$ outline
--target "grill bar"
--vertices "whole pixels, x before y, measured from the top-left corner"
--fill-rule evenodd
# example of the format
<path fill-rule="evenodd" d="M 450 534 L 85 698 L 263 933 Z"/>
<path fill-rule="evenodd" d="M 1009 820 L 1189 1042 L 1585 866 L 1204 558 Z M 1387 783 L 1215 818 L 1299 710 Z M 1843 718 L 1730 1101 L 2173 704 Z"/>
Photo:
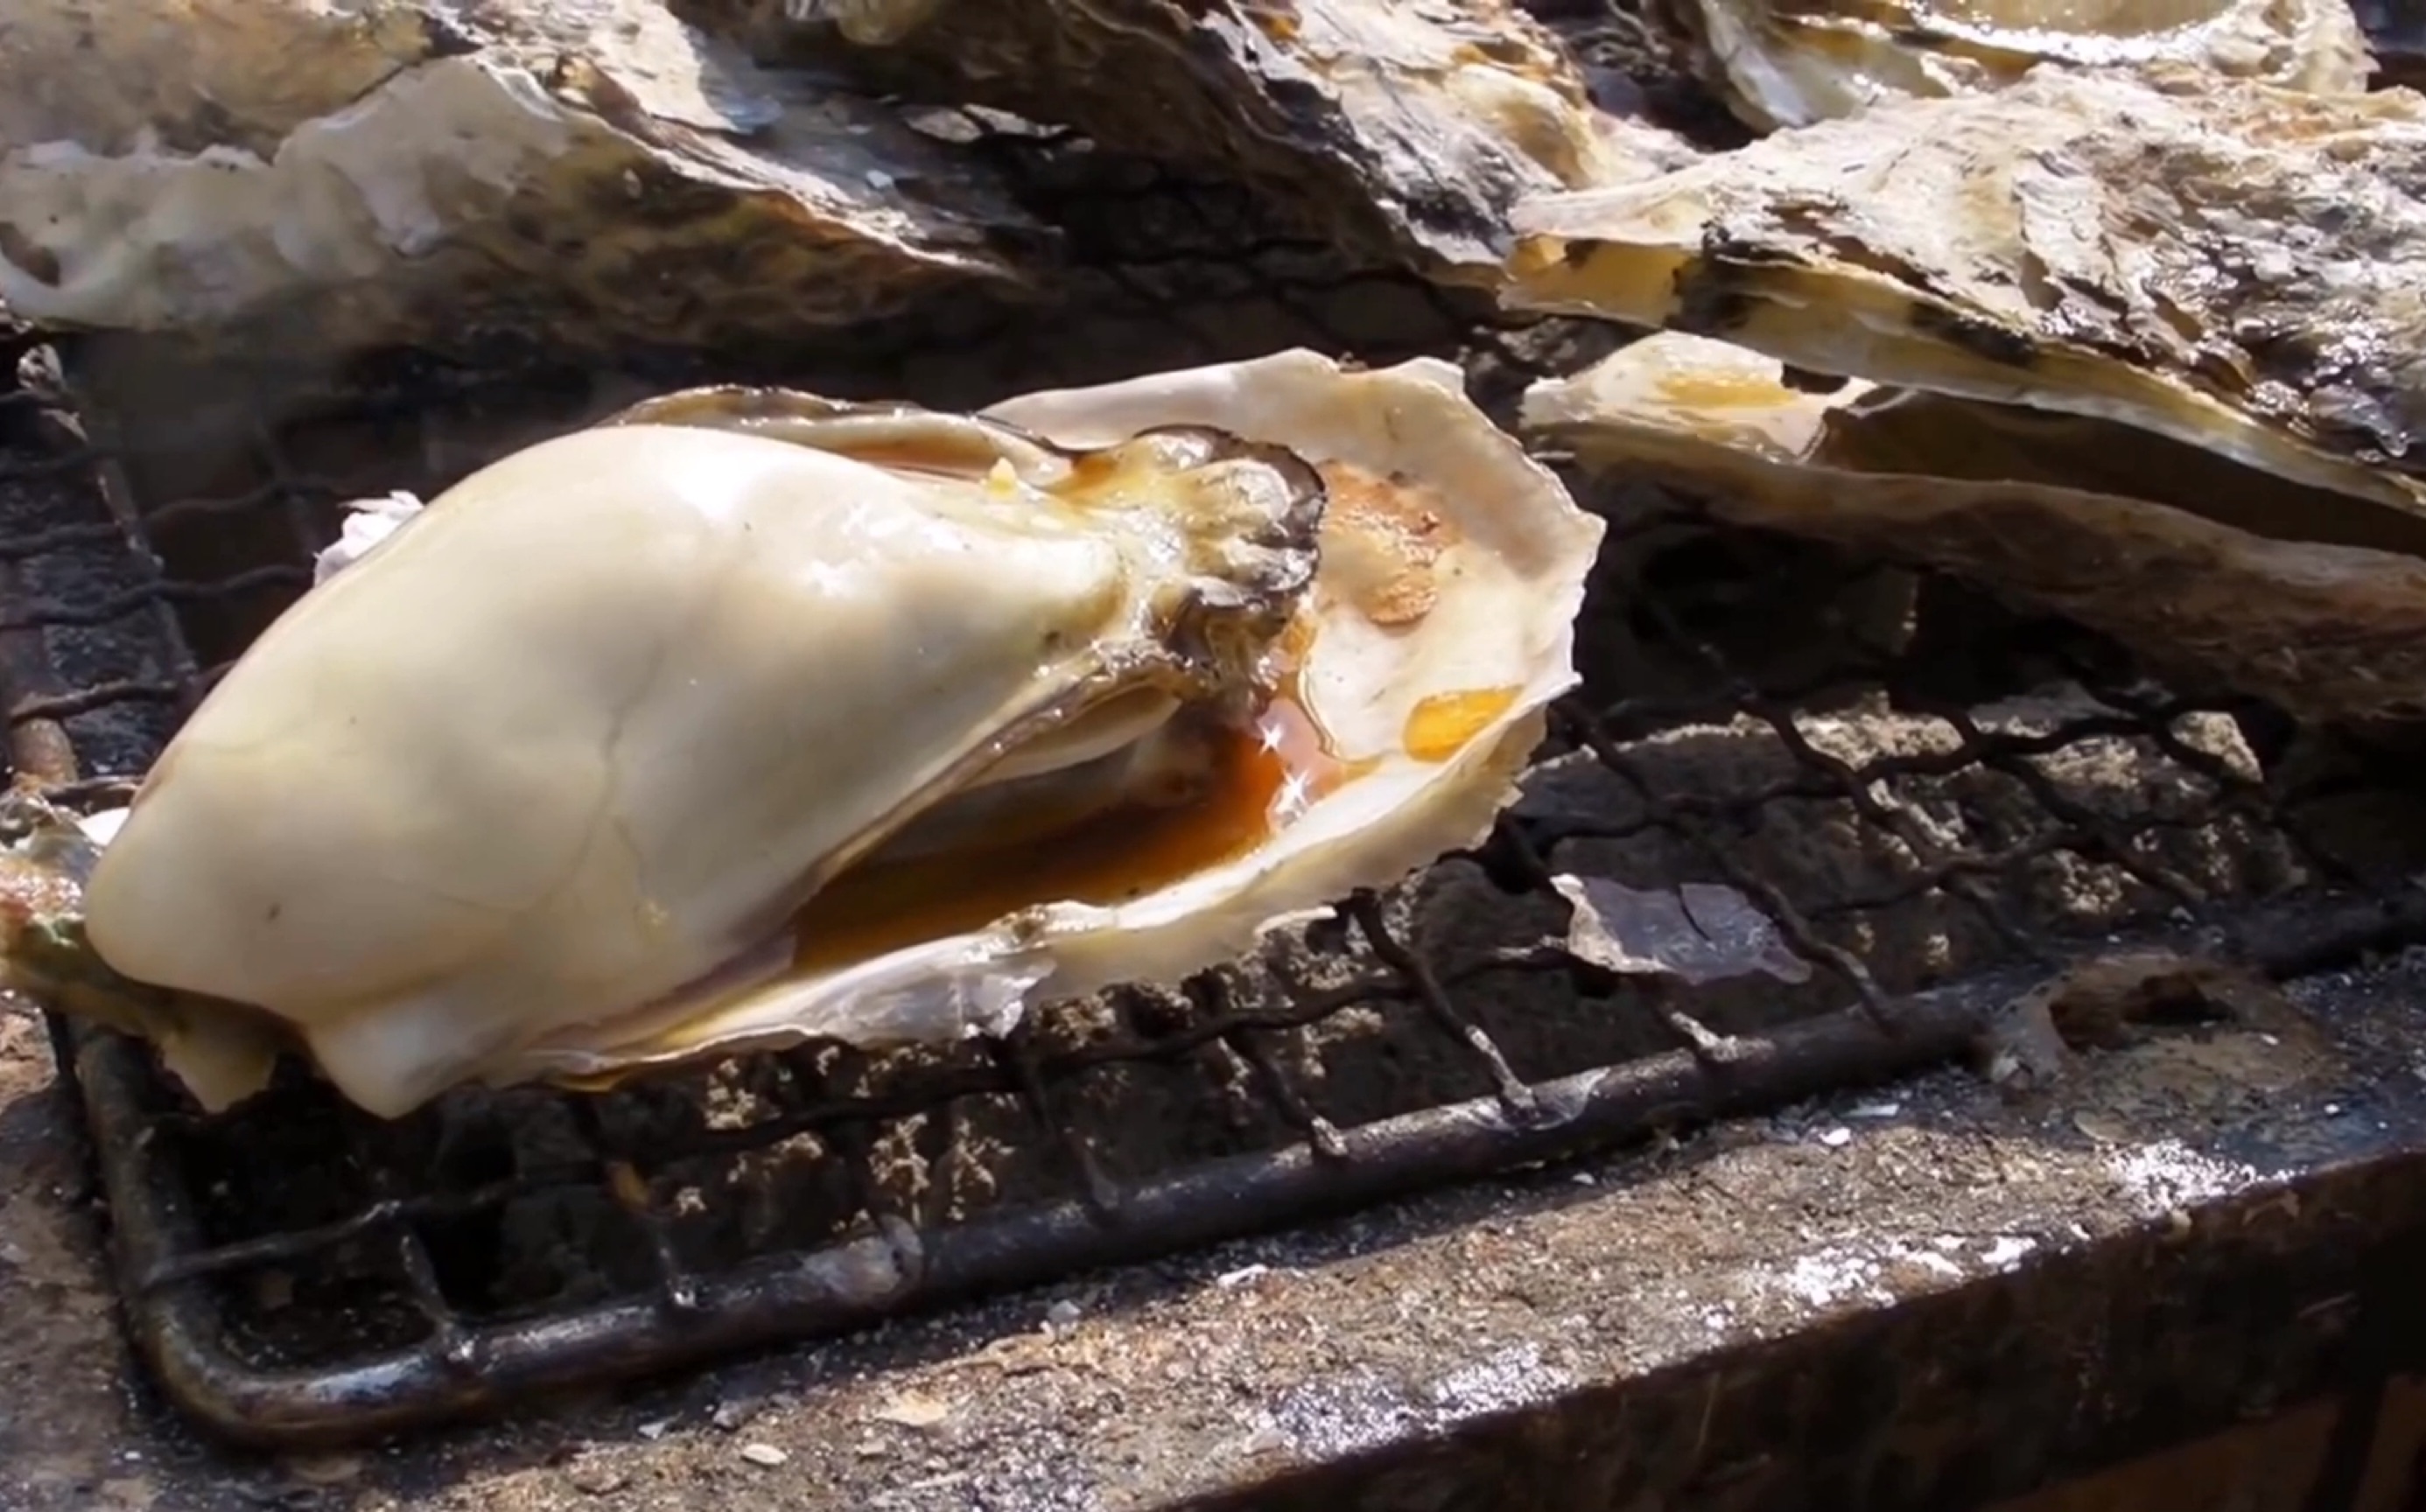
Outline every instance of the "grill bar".
<path fill-rule="evenodd" d="M 444 1327 L 429 1345 L 329 1374 L 255 1374 L 234 1367 L 212 1343 L 215 1307 L 198 1288 L 191 1256 L 201 1246 L 190 1216 L 163 1202 L 120 1218 L 127 1269 L 147 1279 L 150 1361 L 183 1402 L 229 1437 L 268 1444 L 383 1432 L 515 1397 L 706 1359 L 768 1343 L 768 1331 L 794 1338 L 837 1333 L 897 1314 L 914 1298 L 925 1307 L 1054 1279 L 1076 1270 L 1140 1261 L 1585 1147 L 1613 1138 L 1822 1091 L 1849 1078 L 1891 1074 L 1956 1054 L 1973 1035 L 1979 1004 L 1972 994 L 1949 994 L 1885 1016 L 1903 1032 L 1890 1054 L 1868 1018 L 1821 1021 L 1755 1046 L 1740 1071 L 1719 1072 L 1689 1054 L 1566 1079 L 1534 1090 L 1535 1118 L 1519 1122 L 1495 1101 L 1433 1110 L 1334 1135 L 1328 1156 L 1309 1146 L 1224 1161 L 1125 1194 L 1101 1207 L 1077 1202 L 975 1221 L 921 1241 L 898 1223 L 842 1247 L 756 1266 L 699 1287 L 693 1307 L 632 1302 L 455 1340 Z M 124 1128 L 109 1112 L 138 1101 L 146 1071 L 124 1045 L 88 1036 L 77 1051 L 80 1081 L 97 1089 L 95 1129 L 111 1191 L 158 1191 L 168 1186 L 148 1160 L 140 1128 Z M 412 1263 L 421 1294 L 428 1260 Z M 470 1374 L 451 1362 L 470 1352 Z"/>
<path fill-rule="evenodd" d="M 136 1051 L 114 1036 L 72 1032 L 76 1077 L 88 1091 L 108 1190 L 158 1194 L 119 1214 L 120 1247 L 154 1326 L 145 1331 L 148 1358 L 183 1404 L 230 1438 L 269 1445 L 349 1439 L 454 1416 L 509 1399 L 668 1369 L 785 1339 L 836 1334 L 903 1313 L 1326 1217 L 1345 1209 L 1903 1074 L 1966 1054 L 1990 1014 L 2038 979 L 2030 970 L 2009 970 L 1734 1040 L 1724 1059 L 1683 1050 L 1530 1086 L 1522 1114 L 1494 1097 L 1412 1114 L 1340 1133 L 1331 1154 L 1306 1145 L 1204 1164 L 1179 1176 L 1129 1188 L 1106 1209 L 1078 1201 L 977 1219 L 925 1236 L 892 1215 L 844 1245 L 693 1283 L 669 1261 L 663 1295 L 500 1328 L 461 1329 L 440 1299 L 429 1302 L 435 1329 L 429 1343 L 328 1373 L 243 1371 L 211 1344 L 215 1308 L 199 1287 L 200 1273 L 261 1258 L 224 1252 L 199 1265 L 195 1219 L 154 1165 L 146 1129 L 121 1122 L 143 1100 L 150 1072 Z M 2338 900 L 2277 905 L 2244 919 L 2226 950 L 2279 978 L 2317 971 L 2426 936 L 2426 899 Z M 408 1238 L 400 1246 L 417 1297 L 435 1298 L 426 1252 Z M 405 1209 L 394 1203 L 353 1223 L 352 1232 L 395 1230 Z"/>

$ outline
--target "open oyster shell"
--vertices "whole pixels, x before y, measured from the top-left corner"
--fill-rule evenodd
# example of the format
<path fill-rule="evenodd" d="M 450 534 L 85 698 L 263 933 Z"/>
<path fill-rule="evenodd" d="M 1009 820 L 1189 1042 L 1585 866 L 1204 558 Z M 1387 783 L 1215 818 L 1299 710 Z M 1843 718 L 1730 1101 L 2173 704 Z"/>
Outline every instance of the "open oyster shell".
<path fill-rule="evenodd" d="M 275 349 L 340 351 L 394 341 L 447 348 L 493 328 L 608 350 L 635 341 L 715 346 L 782 341 L 886 312 L 940 285 L 1021 286 L 1012 253 L 1045 237 L 973 157 L 912 132 L 889 112 L 801 72 L 759 69 L 738 48 L 683 21 L 663 0 L 514 0 L 469 8 L 429 0 L 82 0 L 11 8 L 0 24 L 0 305 L 44 326 L 234 333 Z"/>
<path fill-rule="evenodd" d="M 2426 100 L 2407 91 L 2326 97 L 2163 67 L 2140 77 L 2042 69 L 1997 94 L 1884 101 L 1856 118 L 1784 132 L 1652 182 L 1538 201 L 1521 208 L 1512 303 L 1721 337 L 1815 373 L 2111 421 L 2314 488 L 2412 513 L 2426 500 L 2414 440 L 2426 418 L 2426 157 L 2418 153 Z"/>
<path fill-rule="evenodd" d="M 2426 715 L 2426 518 L 2287 481 L 2220 456 L 2105 421 L 1850 381 L 1822 394 L 1793 378 L 1776 360 L 1709 338 L 1660 331 L 1574 377 L 1538 382 L 1524 396 L 1524 427 L 1593 470 L 1663 484 L 1734 523 L 1826 539 L 1961 574 L 2115 636 L 2176 682 L 2264 696 L 2298 716 L 2342 720 L 2405 719 Z"/>
<path fill-rule="evenodd" d="M 1252 180 L 1301 211 L 1334 243 L 1403 258 L 1444 277 L 1492 279 L 1507 249 L 1506 211 L 1523 194 L 1630 177 L 1690 155 L 1683 143 L 1652 127 L 1598 113 L 1574 58 L 1516 0 L 1299 0 L 1286 4 L 1184 5 L 1105 0 L 705 0 L 764 56 L 805 50 L 915 94 L 948 104 L 978 103 L 1082 131 L 1108 149 L 1214 169 Z"/>
<path fill-rule="evenodd" d="M 2355 93 L 2367 88 L 2374 62 L 2348 0 L 2127 0 L 2085 7 L 2073 0 L 1666 0 L 1693 44 L 1698 69 L 1739 118 L 1759 131 L 1776 130 L 1848 116 L 1881 99 L 1987 91 L 2007 87 L 2042 62 L 2093 69 L 2136 69 L 2164 62 L 2317 92 Z"/>
<path fill-rule="evenodd" d="M 102 854 L 83 895 L 83 938 L 121 977 L 269 1010 L 355 1102 L 395 1116 L 461 1081 L 572 1080 L 815 1037 L 879 1046 L 1006 1030 L 1033 1003 L 1130 980 L 1169 980 L 1236 955 L 1271 924 L 1403 874 L 1485 834 L 1572 669 L 1572 623 L 1603 527 L 1464 398 L 1455 370 L 1434 362 L 1358 374 L 1304 352 L 1082 391 L 1031 394 L 973 418 L 749 390 L 678 394 L 493 465 L 351 552 L 217 685 L 123 816 L 88 827 Z M 257 1086 L 192 1026 L 209 1020 L 183 998 L 180 1075 L 212 1106 Z M 18 975 L 70 978 L 55 947 Z"/>

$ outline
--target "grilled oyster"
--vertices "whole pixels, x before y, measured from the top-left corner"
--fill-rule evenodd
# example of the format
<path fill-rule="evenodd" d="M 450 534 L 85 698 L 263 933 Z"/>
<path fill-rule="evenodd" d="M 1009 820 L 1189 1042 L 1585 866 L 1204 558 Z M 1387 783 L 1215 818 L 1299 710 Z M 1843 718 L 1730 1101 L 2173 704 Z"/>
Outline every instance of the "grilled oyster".
<path fill-rule="evenodd" d="M 1997 94 L 1884 101 L 1856 118 L 1781 133 L 1658 180 L 1524 205 L 1511 302 L 1724 338 L 1810 372 L 2103 420 L 2206 451 L 2289 482 L 2411 514 L 2426 501 L 2413 442 L 2426 418 L 2426 161 L 2415 149 L 2426 122 L 2426 100 L 2406 91 L 2325 97 L 2166 66 L 2139 76 L 2042 69 Z"/>
<path fill-rule="evenodd" d="M 687 24 L 661 0 L 520 0 L 468 8 L 433 0 L 82 0 L 77 5 L 14 7 L 0 24 L 0 304 L 45 326 L 240 333 L 276 347 L 343 351 L 396 340 L 446 347 L 493 328 L 609 350 L 636 341 L 720 346 L 783 341 L 890 310 L 938 285 L 1018 289 L 1012 249 L 1045 238 L 975 160 L 910 130 L 888 112 L 801 72 L 758 69 L 734 45 Z"/>
<path fill-rule="evenodd" d="M 1494 278 L 1506 249 L 1506 210 L 1522 194 L 1625 178 L 1689 156 L 1682 143 L 1653 128 L 1595 111 L 1579 70 L 1560 41 L 1512 0 L 1334 0 L 1185 5 L 1145 0 L 704 0 L 762 56 L 829 56 L 874 82 L 948 104 L 979 103 L 1083 131 L 1105 147 L 1244 176 L 1300 210 L 1332 240 L 1364 253 L 1412 258 L 1427 271 L 1460 278 Z"/>
<path fill-rule="evenodd" d="M 2103 420 L 1848 381 L 1825 394 L 1793 378 L 1776 360 L 1709 338 L 1662 331 L 1626 347 L 1577 377 L 1538 382 L 1524 397 L 1525 428 L 1594 470 L 1662 483 L 1735 523 L 1831 539 L 1956 572 L 2115 636 L 2179 683 L 2257 694 L 2300 716 L 2343 720 L 2405 719 L 2426 715 L 2426 517 L 2291 482 L 2214 453 Z"/>
<path fill-rule="evenodd" d="M 332 570 L 232 670 L 169 748 L 90 870 L 81 925 L 94 956 L 127 979 L 261 1008 L 291 1026 L 348 1098 L 393 1117 L 461 1081 L 570 1080 L 815 1036 L 875 1046 L 1004 1029 L 1039 998 L 1188 973 L 1242 948 L 1275 920 L 1398 877 L 1486 830 L 1571 669 L 1571 620 L 1601 527 L 1470 405 L 1440 363 L 1360 375 L 1301 353 L 1092 390 L 1031 395 L 977 418 L 724 389 L 662 398 L 479 472 Z M 224 1074 L 196 1095 L 221 1103 L 251 1084 Z"/>
<path fill-rule="evenodd" d="M 1740 120 L 1759 131 L 1787 128 L 1849 115 L 1883 98 L 1978 92 L 2008 87 L 2037 64 L 2051 62 L 2094 69 L 2136 69 L 2163 61 L 2321 93 L 2365 90 L 2374 62 L 2347 0 L 2114 0 L 2090 7 L 2067 0 L 1667 0 L 1693 44 L 1698 71 Z"/>

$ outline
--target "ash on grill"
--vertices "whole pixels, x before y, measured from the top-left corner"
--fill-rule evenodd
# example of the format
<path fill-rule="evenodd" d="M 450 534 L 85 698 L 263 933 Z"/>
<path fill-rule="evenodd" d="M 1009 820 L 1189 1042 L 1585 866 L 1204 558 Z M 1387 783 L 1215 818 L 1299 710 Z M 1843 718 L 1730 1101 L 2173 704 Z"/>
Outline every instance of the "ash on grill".
<path fill-rule="evenodd" d="M 1963 587 L 1789 540 L 1687 522 L 1646 494 L 1597 500 L 1617 520 L 1582 628 L 1583 678 L 1518 802 L 1485 846 L 1172 992 L 1124 991 L 1043 1016 L 1012 1041 L 870 1059 L 835 1051 L 757 1058 L 587 1097 L 466 1091 L 403 1123 L 380 1124 L 301 1078 L 218 1119 L 195 1117 L 132 1044 L 89 1027 L 57 1030 L 90 1116 L 134 1332 L 175 1400 L 221 1431 L 279 1441 L 385 1431 L 542 1391 L 853 1327 L 906 1309 L 1344 1212 L 1383 1197 L 1909 1070 L 1969 1052 L 1984 1014 L 2115 935 L 2223 946 L 2284 973 L 2418 925 L 2355 888 L 2407 864 L 2417 806 L 2359 790 L 2293 792 L 2280 774 L 2303 739 L 2264 710 L 2194 706 L 2137 680 L 2115 649 L 2066 625 L 2014 616 Z M 152 345 L 89 340 L 54 359 L 24 347 L 0 452 L 0 656 L 20 776 L 80 789 L 139 773 L 200 688 L 302 587 L 346 499 L 407 488 L 426 497 L 493 456 L 697 373 L 649 361 L 613 375 L 385 360 L 348 373 L 202 372 Z M 1024 181 L 1093 265 L 1062 310 L 872 334 L 841 365 L 736 376 L 946 406 L 1301 344 L 1377 362 L 1425 350 L 1459 356 L 1500 418 L 1529 378 L 1576 368 L 1609 332 L 1494 327 L 1425 284 L 1334 265 L 1313 246 L 1259 229 L 1235 194 L 1097 162 L 1082 193 L 1041 150 Z M 1568 895 L 1674 900 L 1681 885 L 1768 919 L 1770 966 L 1700 982 L 1585 949 Z"/>

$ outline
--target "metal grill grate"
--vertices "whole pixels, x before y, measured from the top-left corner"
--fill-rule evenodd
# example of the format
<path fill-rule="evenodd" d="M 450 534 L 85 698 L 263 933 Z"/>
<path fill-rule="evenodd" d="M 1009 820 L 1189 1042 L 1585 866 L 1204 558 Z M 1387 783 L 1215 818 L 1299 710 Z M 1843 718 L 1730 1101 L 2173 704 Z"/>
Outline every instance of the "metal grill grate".
<path fill-rule="evenodd" d="M 1999 612 L 1965 589 L 1784 539 L 1713 531 L 1626 495 L 1583 623 L 1584 690 L 1565 703 L 1524 798 L 1485 846 L 1173 991 L 1126 991 L 1048 1014 L 1011 1041 L 872 1059 L 830 1048 L 696 1070 L 588 1098 L 469 1091 L 396 1125 L 365 1118 L 299 1076 L 227 1118 L 199 1118 L 153 1073 L 147 1054 L 105 1032 L 59 1027 L 101 1161 L 134 1334 L 176 1403 L 221 1432 L 285 1442 L 389 1431 L 564 1387 L 853 1327 L 910 1309 L 1343 1213 L 1388 1196 L 1909 1070 L 1965 1053 L 1987 1010 L 2084 941 L 2221 927 L 2225 943 L 2284 973 L 2417 922 L 2353 891 L 2351 863 L 2289 812 L 2265 773 L 2270 720 L 2174 700 L 2086 635 Z M 140 770 L 198 691 L 301 587 L 344 498 L 406 488 L 428 495 L 489 458 L 698 370 L 645 362 L 613 376 L 396 362 L 346 375 L 203 371 L 154 347 L 87 344 L 56 374 L 30 346 L 0 424 L 0 662 L 19 772 L 89 796 Z M 1496 330 L 1422 285 L 1329 265 L 1314 244 L 1256 229 L 1236 195 L 1095 161 L 1080 196 L 1035 144 L 1023 181 L 1089 268 L 1053 312 L 964 314 L 950 332 L 890 330 L 773 376 L 832 392 L 968 406 L 1011 391 L 1303 344 L 1380 362 L 1422 349 L 1462 354 L 1498 410 L 1536 363 L 1572 364 L 1594 338 L 1557 327 Z M 1570 952 L 1560 873 L 1658 890 L 1693 881 L 1730 888 L 1767 913 L 1803 970 L 1705 984 L 1603 970 Z"/>

